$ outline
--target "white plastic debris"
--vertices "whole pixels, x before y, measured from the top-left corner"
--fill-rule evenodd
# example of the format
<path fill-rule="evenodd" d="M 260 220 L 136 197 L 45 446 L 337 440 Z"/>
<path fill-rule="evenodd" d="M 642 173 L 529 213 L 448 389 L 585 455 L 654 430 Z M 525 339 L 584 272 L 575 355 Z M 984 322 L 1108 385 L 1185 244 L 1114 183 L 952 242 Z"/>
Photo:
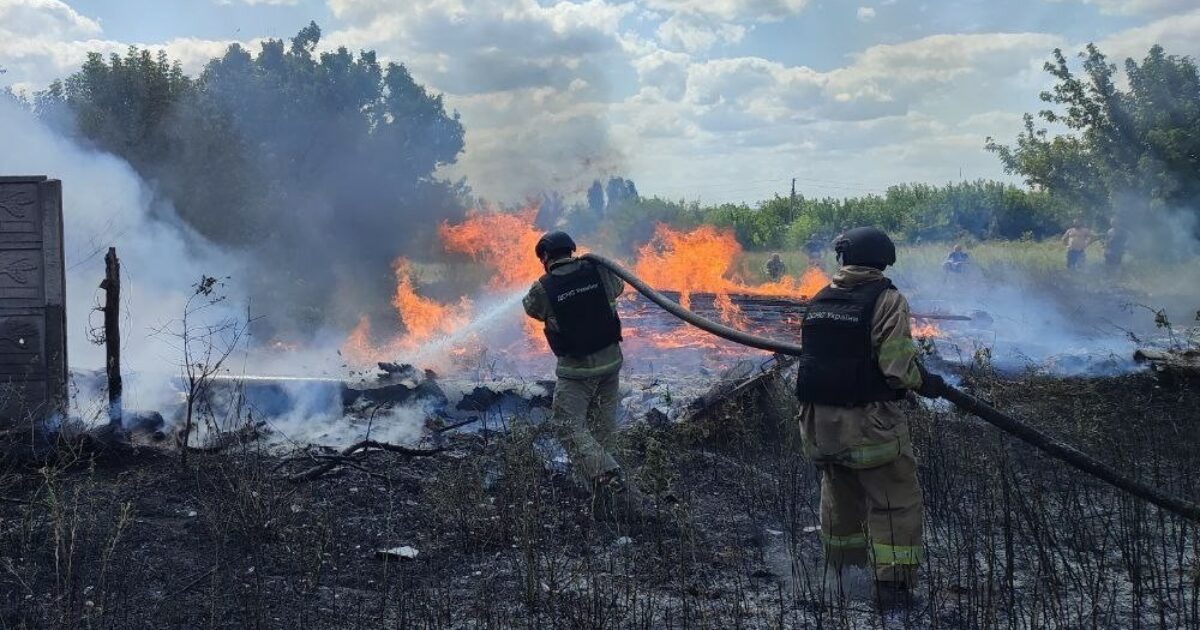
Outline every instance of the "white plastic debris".
<path fill-rule="evenodd" d="M 389 560 L 411 560 L 416 558 L 420 552 L 416 548 L 409 546 L 400 546 L 388 549 L 381 549 L 376 551 L 376 556 L 382 559 Z"/>
<path fill-rule="evenodd" d="M 616 544 L 620 546 L 628 545 L 632 543 L 633 539 L 627 536 L 622 536 L 616 540 Z"/>
<path fill-rule="evenodd" d="M 813 533 L 818 532 L 820 528 L 819 525 L 811 525 L 803 528 L 804 533 Z"/>

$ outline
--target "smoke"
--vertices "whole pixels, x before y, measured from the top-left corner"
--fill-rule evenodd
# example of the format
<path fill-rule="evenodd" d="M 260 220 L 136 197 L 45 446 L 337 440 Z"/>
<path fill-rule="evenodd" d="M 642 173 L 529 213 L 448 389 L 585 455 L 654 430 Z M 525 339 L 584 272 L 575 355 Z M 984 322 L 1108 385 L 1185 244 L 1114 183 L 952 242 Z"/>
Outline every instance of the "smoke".
<path fill-rule="evenodd" d="M 972 317 L 970 322 L 933 320 L 942 334 L 931 339 L 940 357 L 952 362 L 989 365 L 1006 372 L 1031 369 L 1061 376 L 1096 376 L 1122 373 L 1137 369 L 1132 359 L 1136 344 L 1128 334 L 1148 335 L 1153 328 L 1153 320 L 1130 308 L 1131 296 L 1102 288 L 1112 280 L 1104 277 L 1095 260 L 1090 270 L 1074 273 L 1056 270 L 1034 270 L 1015 260 L 1003 264 L 975 266 L 960 274 L 948 274 L 924 261 L 913 264 L 901 263 L 893 276 L 896 284 L 908 296 L 913 313 L 940 313 Z"/>
<path fill-rule="evenodd" d="M 271 443 L 278 446 L 313 444 L 344 447 L 364 439 L 395 443 L 411 443 L 421 438 L 425 420 L 433 410 L 432 405 L 421 403 L 394 407 L 361 417 L 344 413 L 342 403 L 342 384 L 337 382 L 281 381 L 273 403 L 279 407 L 262 416 L 269 417 Z M 258 401 L 260 405 L 272 402 Z"/>
<path fill-rule="evenodd" d="M 215 247 L 174 217 L 173 208 L 154 201 L 155 197 L 127 163 L 111 155 L 83 149 L 49 129 L 32 114 L 10 101 L 0 98 L 0 134 L 8 149 L 0 153 L 0 174 L 44 175 L 63 180 L 64 237 L 67 291 L 68 357 L 73 369 L 102 369 L 105 361 L 103 346 L 92 343 L 90 333 L 102 325 L 102 314 L 95 310 L 104 297 L 98 286 L 104 275 L 104 256 L 109 246 L 116 246 L 122 266 L 122 359 L 126 368 L 125 407 L 161 408 L 174 401 L 174 395 L 165 384 L 169 375 L 178 374 L 180 357 L 174 338 L 154 332 L 178 318 L 201 275 L 236 277 L 240 269 L 238 259 Z M 233 285 L 231 300 L 211 312 L 211 316 L 244 316 L 237 307 L 246 303 Z"/>

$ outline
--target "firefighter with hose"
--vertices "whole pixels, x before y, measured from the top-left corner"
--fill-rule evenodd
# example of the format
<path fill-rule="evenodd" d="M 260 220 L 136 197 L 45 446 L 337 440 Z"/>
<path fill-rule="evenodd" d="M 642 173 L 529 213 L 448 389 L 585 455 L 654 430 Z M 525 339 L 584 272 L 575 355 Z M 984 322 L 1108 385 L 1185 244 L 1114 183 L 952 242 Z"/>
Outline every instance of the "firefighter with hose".
<path fill-rule="evenodd" d="M 551 349 L 557 358 L 557 382 L 553 397 L 550 424 L 552 430 L 593 492 L 593 513 L 596 518 L 637 526 L 648 518 L 647 499 L 627 480 L 621 467 L 610 453 L 617 435 L 615 414 L 619 400 L 619 373 L 622 366 L 621 327 L 615 300 L 623 292 L 625 283 L 605 267 L 574 257 L 576 244 L 567 233 L 556 231 L 544 234 L 535 246 L 535 253 L 547 272 L 530 288 L 522 303 L 527 315 L 544 323 L 544 333 Z"/>
<path fill-rule="evenodd" d="M 827 575 L 837 590 L 847 592 L 857 573 L 873 574 L 878 599 L 901 604 L 907 601 L 921 557 L 923 501 L 908 425 L 901 404 L 910 391 L 934 398 L 945 384 L 939 376 L 923 372 L 911 335 L 908 303 L 883 272 L 897 260 L 894 242 L 881 230 L 867 227 L 850 230 L 836 240 L 835 249 L 841 267 L 828 286 L 813 297 L 801 328 L 801 353 L 798 361 L 797 394 L 802 404 L 800 419 L 804 450 L 822 471 L 820 508 L 821 536 L 826 557 Z"/>

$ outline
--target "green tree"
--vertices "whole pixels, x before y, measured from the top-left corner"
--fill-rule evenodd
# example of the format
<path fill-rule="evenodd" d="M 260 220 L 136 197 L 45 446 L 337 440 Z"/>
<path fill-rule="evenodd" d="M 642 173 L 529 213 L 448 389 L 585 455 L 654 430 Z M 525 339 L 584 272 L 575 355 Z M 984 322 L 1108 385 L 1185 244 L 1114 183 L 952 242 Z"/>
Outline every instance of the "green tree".
<path fill-rule="evenodd" d="M 1012 146 L 1002 145 L 989 138 L 987 148 L 998 154 L 1008 172 L 1022 175 L 1031 186 L 1056 194 L 1095 220 L 1112 211 L 1143 215 L 1167 208 L 1196 208 L 1200 197 L 1200 79 L 1193 59 L 1165 54 L 1161 46 L 1154 46 L 1140 63 L 1128 58 L 1124 66 L 1129 88 L 1121 89 L 1116 68 L 1094 44 L 1081 53 L 1082 73 L 1074 72 L 1061 50 L 1056 49 L 1044 68 L 1057 82 L 1040 98 L 1051 106 L 1036 115 L 1044 123 L 1066 129 L 1059 135 L 1036 125 L 1034 115 L 1025 116 L 1025 127 Z"/>

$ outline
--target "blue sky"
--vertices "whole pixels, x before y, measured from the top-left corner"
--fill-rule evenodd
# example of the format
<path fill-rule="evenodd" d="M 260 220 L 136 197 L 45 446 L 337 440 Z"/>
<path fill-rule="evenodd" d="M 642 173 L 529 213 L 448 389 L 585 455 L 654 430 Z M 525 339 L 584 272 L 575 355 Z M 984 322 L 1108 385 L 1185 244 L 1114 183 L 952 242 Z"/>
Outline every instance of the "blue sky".
<path fill-rule="evenodd" d="M 961 178 L 1006 178 L 995 158 L 981 149 L 987 136 L 1012 139 L 1020 125 L 1020 114 L 1038 109 L 1037 93 L 1048 85 L 1040 66 L 1056 45 L 1074 51 L 1094 40 L 1115 58 L 1142 55 L 1156 41 L 1175 54 L 1200 54 L 1200 0 L 402 0 L 0 0 L 0 84 L 31 91 L 75 69 L 88 50 L 118 51 L 130 44 L 164 48 L 192 73 L 234 40 L 255 48 L 262 37 L 287 38 L 313 19 L 324 29 L 323 46 L 377 50 L 384 59 L 402 62 L 464 116 L 468 150 L 446 176 L 465 176 L 479 195 L 509 203 L 551 188 L 576 194 L 597 176 L 621 175 L 633 178 L 644 193 L 711 201 L 753 201 L 787 191 L 793 176 L 803 194 L 841 196 L 877 191 L 902 180 L 941 183 Z"/>

